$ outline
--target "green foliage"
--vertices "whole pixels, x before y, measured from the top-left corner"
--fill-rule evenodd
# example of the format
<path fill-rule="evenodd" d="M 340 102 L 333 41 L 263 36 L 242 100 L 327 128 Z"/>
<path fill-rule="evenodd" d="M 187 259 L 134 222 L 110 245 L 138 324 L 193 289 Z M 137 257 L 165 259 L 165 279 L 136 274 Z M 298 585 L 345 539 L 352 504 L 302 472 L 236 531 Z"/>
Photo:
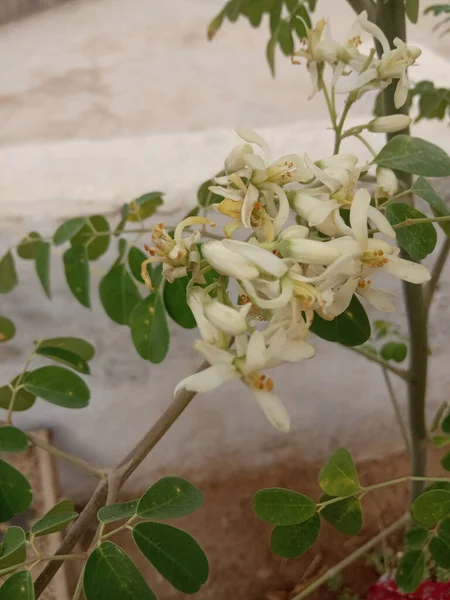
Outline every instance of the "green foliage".
<path fill-rule="evenodd" d="M 424 578 L 425 566 L 425 555 L 423 551 L 415 549 L 407 552 L 401 559 L 396 572 L 395 579 L 398 586 L 406 592 L 414 592 Z"/>
<path fill-rule="evenodd" d="M 255 514 L 262 520 L 274 525 L 286 526 L 301 523 L 311 518 L 316 513 L 316 503 L 308 497 L 304 495 L 290 490 L 279 488 L 270 488 L 259 490 L 253 497 L 253 509 Z"/>
<path fill-rule="evenodd" d="M 383 359 L 387 361 L 392 360 L 398 363 L 402 362 L 406 359 L 408 349 L 405 343 L 389 342 L 382 346 L 381 351 L 381 355 Z"/>
<path fill-rule="evenodd" d="M 414 99 L 418 98 L 418 116 L 414 119 L 417 122 L 425 118 L 443 120 L 446 116 L 450 118 L 450 89 L 446 88 L 436 88 L 433 82 L 425 80 L 418 83 L 410 89 L 408 97 L 409 104 L 412 104 Z"/>
<path fill-rule="evenodd" d="M 134 500 L 128 502 L 109 505 L 103 507 L 98 511 L 97 516 L 98 520 L 102 523 L 109 523 L 124 519 L 127 519 L 133 516 L 136 512 L 138 500 Z"/>
<path fill-rule="evenodd" d="M 53 238 L 53 242 L 55 246 L 61 245 L 69 241 L 79 233 L 82 228 L 86 225 L 86 219 L 82 217 L 75 217 L 77 218 L 72 218 L 66 221 L 59 227 L 54 234 Z"/>
<path fill-rule="evenodd" d="M 12 291 L 17 284 L 17 275 L 15 267 L 13 255 L 9 250 L 3 257 L 0 261 L 0 293 L 4 294 Z"/>
<path fill-rule="evenodd" d="M 132 201 L 129 205 L 129 211 L 127 216 L 127 220 L 133 222 L 142 221 L 151 216 L 157 211 L 158 207 L 163 205 L 162 192 L 151 192 L 143 195 Z"/>
<path fill-rule="evenodd" d="M 132 339 L 136 349 L 141 357 L 153 363 L 160 363 L 165 357 L 168 351 L 170 340 L 170 335 L 162 299 L 158 291 L 155 291 L 135 306 L 131 316 L 130 324 Z"/>
<path fill-rule="evenodd" d="M 135 542 L 142 553 L 164 578 L 168 580 L 176 589 L 186 594 L 196 593 L 207 580 L 209 571 L 207 558 L 197 542 L 187 533 L 167 524 L 151 522 L 144 522 L 134 526 L 132 534 Z"/>
<path fill-rule="evenodd" d="M 89 389 L 85 383 L 79 376 L 65 368 L 57 366 L 45 366 L 30 372 L 26 376 L 24 382 L 24 386 L 27 391 L 51 403 L 68 408 L 83 408 L 89 404 L 90 394 Z"/>
<path fill-rule="evenodd" d="M 36 251 L 35 260 L 35 265 L 37 274 L 43 288 L 48 298 L 52 297 L 51 296 L 50 283 L 50 265 L 51 247 L 50 243 L 46 242 L 42 242 L 38 247 Z"/>
<path fill-rule="evenodd" d="M 429 6 L 423 13 L 426 14 L 431 12 L 434 16 L 439 17 L 437 16 L 445 15 L 443 19 L 437 24 L 433 27 L 433 31 L 436 31 L 450 22 L 450 3 L 443 3 Z M 442 37 L 450 32 L 450 27 L 449 27 L 441 33 L 440 37 Z"/>
<path fill-rule="evenodd" d="M 85 307 L 90 308 L 90 277 L 88 251 L 86 246 L 78 245 L 67 249 L 63 256 L 66 280 L 72 293 L 79 302 Z"/>
<path fill-rule="evenodd" d="M 445 518 L 439 524 L 437 534 L 431 540 L 429 546 L 430 553 L 437 564 L 441 567 L 446 569 L 450 569 L 450 518 Z"/>
<path fill-rule="evenodd" d="M 361 488 L 356 467 L 349 453 L 346 449 L 341 447 L 336 450 L 321 470 L 319 474 L 319 484 L 322 490 L 327 494 L 331 496 L 350 496 L 358 492 Z"/>
<path fill-rule="evenodd" d="M 360 500 L 354 497 L 349 497 L 325 506 L 324 506 L 320 513 L 326 521 L 342 533 L 346 535 L 357 535 L 361 530 L 363 518 Z M 332 496 L 325 495 L 321 498 L 321 502 L 325 502 L 332 499 Z"/>
<path fill-rule="evenodd" d="M 378 165 L 412 174 L 428 177 L 441 177 L 450 175 L 450 158 L 446 152 L 437 146 L 420 138 L 399 134 L 390 139 L 375 158 L 373 162 Z"/>
<path fill-rule="evenodd" d="M 214 183 L 213 179 L 209 179 L 202 183 L 197 192 L 197 199 L 199 206 L 206 208 L 214 204 L 219 203 L 224 199 L 220 196 L 210 191 L 209 189 Z M 222 172 L 217 175 L 219 176 L 225 174 Z"/>
<path fill-rule="evenodd" d="M 428 531 L 426 528 L 419 526 L 415 526 L 405 532 L 404 539 L 404 543 L 407 548 L 422 548 L 427 540 L 428 536 Z"/>
<path fill-rule="evenodd" d="M 35 600 L 34 588 L 31 573 L 28 571 L 21 571 L 9 577 L 0 589 L 0 600 Z"/>
<path fill-rule="evenodd" d="M 102 278 L 99 289 L 101 302 L 105 311 L 110 318 L 117 323 L 123 325 L 129 325 L 132 312 L 141 299 L 139 292 L 136 285 L 127 270 L 124 264 L 113 265 L 109 272 Z"/>
<path fill-rule="evenodd" d="M 20 472 L 4 461 L 0 459 L 0 522 L 8 522 L 14 515 L 25 511 L 30 505 L 33 497 L 31 487 L 29 482 Z"/>
<path fill-rule="evenodd" d="M 362 305 L 359 301 L 354 295 L 347 309 L 331 321 L 324 320 L 315 312 L 311 330 L 318 336 L 328 341 L 337 342 L 347 346 L 357 346 L 362 344 L 370 338 L 371 332 L 370 322 Z"/>
<path fill-rule="evenodd" d="M 16 330 L 14 323 L 8 318 L 0 315 L 0 343 L 8 341 L 14 337 Z"/>
<path fill-rule="evenodd" d="M 26 561 L 26 538 L 25 531 L 19 527 L 12 526 L 7 529 L 1 545 L 0 569 L 4 569 L 12 566 L 19 565 Z"/>
<path fill-rule="evenodd" d="M 450 452 L 449 452 L 443 456 L 441 460 L 441 465 L 445 470 L 450 471 Z"/>
<path fill-rule="evenodd" d="M 41 242 L 42 238 L 38 232 L 32 231 L 22 239 L 17 247 L 17 253 L 20 258 L 27 260 L 35 260 L 37 250 Z"/>
<path fill-rule="evenodd" d="M 56 348 L 63 349 L 77 355 L 85 361 L 91 360 L 95 354 L 95 349 L 91 344 L 82 338 L 74 337 L 57 337 L 53 338 L 49 338 L 39 341 L 39 349 L 48 348 Z"/>
<path fill-rule="evenodd" d="M 405 0 L 405 11 L 408 18 L 413 24 L 417 23 L 419 14 L 419 0 Z"/>
<path fill-rule="evenodd" d="M 286 558 L 293 558 L 305 553 L 314 543 L 319 535 L 321 522 L 319 515 L 315 514 L 305 522 L 289 526 L 277 526 L 273 529 L 271 537 L 270 546 L 273 553 Z"/>
<path fill-rule="evenodd" d="M 426 527 L 432 526 L 442 519 L 450 515 L 450 491 L 443 489 L 431 489 L 433 490 L 426 491 L 416 498 L 412 505 L 411 510 L 412 515 L 416 522 Z"/>
<path fill-rule="evenodd" d="M 186 516 L 197 510 L 201 505 L 203 501 L 203 492 L 187 481 L 177 477 L 164 477 L 147 490 L 138 503 L 137 514 L 140 518 L 151 519 L 165 519 Z"/>
<path fill-rule="evenodd" d="M 433 251 L 437 242 L 437 236 L 436 231 L 432 223 L 423 223 L 397 229 L 396 234 L 398 243 L 409 255 L 414 260 L 418 261 L 423 259 Z M 426 218 L 424 214 L 405 203 L 396 203 L 388 206 L 385 213 L 388 220 L 393 225 L 407 221 L 409 219 L 417 219 Z"/>
<path fill-rule="evenodd" d="M 65 499 L 58 503 L 31 527 L 31 534 L 35 537 L 46 535 L 65 529 L 69 523 L 75 519 L 78 515 L 74 510 L 73 503 L 69 500 Z"/>
<path fill-rule="evenodd" d="M 143 577 L 133 562 L 124 551 L 115 544 L 109 541 L 105 541 L 90 554 L 85 567 L 83 578 L 83 583 L 86 600 L 156 600 L 155 596 L 145 581 Z"/>
<path fill-rule="evenodd" d="M 66 365 L 83 374 L 90 374 L 90 369 L 87 362 L 77 354 L 63 348 L 57 347 L 46 346 L 36 348 L 36 354 L 40 355 Z"/>
<path fill-rule="evenodd" d="M 36 398 L 35 395 L 22 388 L 20 388 L 16 393 L 12 410 L 18 412 L 27 410 L 33 406 Z M 14 388 L 16 387 L 21 376 L 19 375 L 12 380 L 9 385 L 7 385 L 0 387 L 0 408 L 8 410 L 10 406 Z"/>
<path fill-rule="evenodd" d="M 129 250 L 128 255 L 128 265 L 132 274 L 136 280 L 140 283 L 144 283 L 141 274 L 141 267 L 142 263 L 147 257 L 142 250 L 136 247 L 132 246 Z M 151 264 L 147 264 L 147 271 L 151 278 L 153 286 L 156 288 L 159 284 L 161 278 L 158 278 L 157 269 L 152 268 Z"/>
<path fill-rule="evenodd" d="M 196 322 L 192 313 L 187 303 L 186 294 L 187 285 L 190 280 L 190 276 L 176 279 L 173 283 L 165 282 L 163 293 L 164 304 L 167 312 L 174 321 L 179 325 L 185 328 L 191 329 L 196 327 Z"/>
<path fill-rule="evenodd" d="M 86 224 L 71 238 L 71 246 L 82 245 L 86 247 L 89 260 L 92 261 L 96 260 L 102 256 L 108 249 L 110 242 L 110 228 L 107 220 L 101 215 L 95 215 L 85 219 Z"/>
<path fill-rule="evenodd" d="M 412 187 L 412 193 L 419 196 L 427 202 L 430 206 L 434 215 L 438 217 L 443 216 L 450 216 L 450 207 L 439 196 L 427 180 L 420 176 L 414 183 Z M 450 237 L 450 222 L 443 222 L 438 224 L 448 237 Z"/>
<path fill-rule="evenodd" d="M 15 427 L 11 426 L 2 426 L 0 429 L 0 452 L 14 453 L 21 452 L 27 449 L 28 443 L 28 439 L 26 435 L 19 429 Z"/>

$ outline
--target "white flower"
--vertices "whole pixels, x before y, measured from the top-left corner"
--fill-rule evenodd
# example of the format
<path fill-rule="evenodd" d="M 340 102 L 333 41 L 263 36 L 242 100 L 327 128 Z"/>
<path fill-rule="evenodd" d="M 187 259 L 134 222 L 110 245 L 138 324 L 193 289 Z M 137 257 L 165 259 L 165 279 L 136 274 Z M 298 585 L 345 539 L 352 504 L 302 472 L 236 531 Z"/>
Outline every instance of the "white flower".
<path fill-rule="evenodd" d="M 245 168 L 245 154 L 253 154 L 253 149 L 251 145 L 247 143 L 248 144 L 242 144 L 235 146 L 225 160 L 225 170 L 227 174 L 230 174 Z"/>
<path fill-rule="evenodd" d="M 273 391 L 274 385 L 272 379 L 260 374 L 260 370 L 276 366 L 285 361 L 297 361 L 312 357 L 314 353 L 314 348 L 302 340 L 296 341 L 287 339 L 287 333 L 280 328 L 267 343 L 262 332 L 255 331 L 249 338 L 245 338 L 245 355 L 239 357 L 234 350 L 221 350 L 212 345 L 200 341 L 195 344 L 196 349 L 201 352 L 211 366 L 201 372 L 189 376 L 181 381 L 175 389 L 175 394 L 181 389 L 198 392 L 205 392 L 210 391 L 228 381 L 239 378 L 247 387 L 251 389 L 258 404 L 270 422 L 277 428 L 283 431 L 288 431 L 290 424 L 289 416 L 282 402 Z"/>
<path fill-rule="evenodd" d="M 251 304 L 249 303 L 244 305 L 238 310 L 232 307 L 223 304 L 215 299 L 209 299 L 204 304 L 204 315 L 213 325 L 228 335 L 235 336 L 244 334 L 248 329 L 246 318 L 251 308 Z"/>
<path fill-rule="evenodd" d="M 399 185 L 398 180 L 393 170 L 383 167 L 378 166 L 376 170 L 376 197 L 381 198 L 389 198 L 393 196 L 397 193 Z"/>
<path fill-rule="evenodd" d="M 411 118 L 409 116 L 401 114 L 394 115 L 390 115 L 386 116 L 378 117 L 369 122 L 367 129 L 372 132 L 380 132 L 384 133 L 389 132 L 396 132 L 401 131 L 405 129 L 409 126 L 411 122 Z"/>

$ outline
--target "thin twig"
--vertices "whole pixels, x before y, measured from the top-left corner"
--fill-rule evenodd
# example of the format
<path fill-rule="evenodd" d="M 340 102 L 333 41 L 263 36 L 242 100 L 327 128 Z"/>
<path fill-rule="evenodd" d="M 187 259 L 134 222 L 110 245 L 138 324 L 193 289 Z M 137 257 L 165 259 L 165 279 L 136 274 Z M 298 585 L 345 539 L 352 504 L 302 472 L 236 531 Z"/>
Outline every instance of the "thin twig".
<path fill-rule="evenodd" d="M 342 346 L 345 348 L 359 354 L 368 360 L 374 362 L 378 364 L 388 371 L 393 373 L 404 380 L 408 380 L 408 375 L 406 370 L 396 367 L 372 354 L 368 352 L 366 352 L 360 348 L 347 346 Z"/>
<path fill-rule="evenodd" d="M 63 451 L 43 439 L 37 435 L 27 431 L 25 433 L 32 444 L 45 450 L 54 456 L 64 459 L 84 469 L 96 477 L 102 479 L 106 474 L 106 470 L 96 467 L 85 460 Z"/>
<path fill-rule="evenodd" d="M 181 390 L 160 418 L 127 456 L 113 470 L 118 477 L 118 490 L 132 474 L 192 401 L 197 393 Z M 99 483 L 92 497 L 70 530 L 55 555 L 68 554 L 94 520 L 99 509 L 105 504 L 108 488 L 108 482 L 105 477 Z M 35 582 L 35 594 L 38 599 L 60 568 L 61 563 L 53 560 L 45 568 Z M 207 367 L 208 363 L 204 362 L 196 372 L 203 370 Z"/>
<path fill-rule="evenodd" d="M 369 551 L 385 538 L 405 526 L 409 519 L 409 514 L 405 514 L 397 521 L 374 537 L 354 552 L 326 572 L 298 594 L 294 596 L 291 600 L 301 600 L 307 597 L 330 579 L 350 565 Z"/>
<path fill-rule="evenodd" d="M 445 240 L 440 249 L 440 251 L 432 269 L 431 278 L 428 284 L 425 289 L 425 303 L 428 310 L 431 304 L 435 293 L 437 289 L 438 283 L 444 267 L 450 252 L 450 238 L 446 236 Z"/>
<path fill-rule="evenodd" d="M 401 413 L 399 404 L 391 381 L 388 373 L 385 367 L 382 367 L 382 371 L 388 391 L 394 410 L 396 418 L 398 424 L 407 450 L 410 455 L 411 453 L 411 446 L 408 431 L 404 421 Z"/>

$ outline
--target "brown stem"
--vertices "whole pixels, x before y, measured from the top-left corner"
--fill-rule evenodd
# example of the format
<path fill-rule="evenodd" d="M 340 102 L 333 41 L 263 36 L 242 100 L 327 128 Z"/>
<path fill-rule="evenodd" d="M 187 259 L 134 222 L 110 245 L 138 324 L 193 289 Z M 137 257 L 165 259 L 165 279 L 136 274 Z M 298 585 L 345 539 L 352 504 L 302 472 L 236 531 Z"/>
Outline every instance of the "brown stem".
<path fill-rule="evenodd" d="M 429 310 L 431 304 L 439 282 L 440 277 L 449 255 L 450 251 L 450 238 L 446 237 L 442 245 L 438 256 L 434 264 L 432 271 L 431 278 L 425 292 L 427 310 Z"/>
<path fill-rule="evenodd" d="M 197 393 L 181 390 L 160 418 L 134 448 L 112 471 L 118 482 L 117 492 L 122 486 L 188 406 Z M 93 495 L 55 554 L 69 554 L 84 533 L 94 520 L 99 509 L 105 504 L 108 493 L 108 481 L 105 477 L 98 485 Z M 39 598 L 59 569 L 62 563 L 52 560 L 44 569 L 35 582 L 35 591 L 36 599 Z M 205 369 L 209 364 L 203 363 L 197 372 Z"/>

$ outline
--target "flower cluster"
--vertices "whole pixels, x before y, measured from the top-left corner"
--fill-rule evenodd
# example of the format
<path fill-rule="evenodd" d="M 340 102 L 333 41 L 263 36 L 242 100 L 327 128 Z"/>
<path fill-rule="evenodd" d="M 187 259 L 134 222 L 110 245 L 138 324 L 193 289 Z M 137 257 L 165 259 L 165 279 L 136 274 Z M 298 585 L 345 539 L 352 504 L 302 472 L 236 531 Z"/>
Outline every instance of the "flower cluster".
<path fill-rule="evenodd" d="M 170 283 L 176 278 L 191 275 L 187 290 L 187 302 L 195 318 L 201 338 L 193 345 L 211 366 L 182 380 L 176 388 L 205 393 L 230 380 L 240 380 L 251 392 L 273 426 L 285 431 L 289 429 L 289 415 L 274 390 L 274 383 L 265 371 L 283 363 L 296 362 L 314 357 L 314 349 L 309 340 L 311 326 L 316 314 L 329 321 L 346 311 L 355 293 L 379 310 L 393 311 L 393 295 L 371 282 L 380 271 L 406 281 L 419 284 L 429 279 L 429 272 L 424 266 L 401 258 L 395 242 L 395 231 L 384 215 L 383 204 L 396 194 L 398 185 L 395 173 L 385 168 L 377 168 L 374 198 L 361 184 L 361 178 L 371 166 L 358 164 L 357 156 L 341 153 L 316 161 L 306 155 L 289 154 L 271 163 L 267 143 L 254 131 L 240 128 L 237 132 L 242 139 L 225 160 L 225 174 L 217 178 L 209 190 L 223 198 L 213 209 L 229 218 L 224 228 L 224 237 L 199 243 L 201 235 L 197 230 L 184 236 L 184 230 L 193 225 L 211 226 L 212 221 L 203 217 L 188 217 L 176 227 L 173 237 L 159 224 L 154 230 L 151 256 L 143 265 L 143 276 L 151 286 L 146 270 L 146 262 L 162 262 L 164 276 Z M 347 74 L 347 69 L 356 70 L 358 95 L 370 87 L 384 87 L 394 78 L 399 78 L 397 99 L 403 99 L 407 68 L 418 54 L 417 50 L 396 41 L 396 50 L 391 51 L 383 34 L 364 14 L 359 16 L 350 41 L 344 47 L 322 36 L 326 25 L 322 22 L 309 32 L 307 48 L 301 52 L 316 83 L 325 62 L 333 67 L 335 79 Z M 385 52 L 379 61 L 358 51 L 360 30 L 368 31 L 380 41 Z M 374 131 L 401 129 L 407 124 L 403 116 L 393 115 L 371 121 L 365 127 Z M 213 270 L 216 275 L 212 283 L 206 283 L 205 275 Z"/>
<path fill-rule="evenodd" d="M 395 92 L 395 106 L 398 108 L 406 102 L 409 85 L 407 74 L 407 67 L 412 66 L 421 53 L 419 48 L 412 46 L 408 46 L 397 37 L 394 41 L 394 49 L 391 49 L 388 41 L 382 30 L 376 25 L 368 20 L 366 11 L 363 11 L 357 18 L 355 23 L 351 29 L 344 44 L 340 44 L 333 39 L 325 20 L 320 20 L 313 29 L 309 30 L 307 37 L 304 41 L 304 47 L 294 55 L 306 59 L 313 85 L 310 98 L 320 89 L 323 70 L 325 65 L 330 65 L 333 71 L 332 86 L 336 91 L 347 92 L 354 91 L 357 99 L 367 91 L 376 89 L 381 90 L 387 87 L 394 79 L 398 79 Z M 359 51 L 362 41 L 361 36 L 363 32 L 368 33 L 379 42 L 382 49 L 382 54 L 380 59 L 375 58 L 374 51 L 367 55 Z M 348 82 L 341 85 L 340 78 L 345 78 Z"/>

